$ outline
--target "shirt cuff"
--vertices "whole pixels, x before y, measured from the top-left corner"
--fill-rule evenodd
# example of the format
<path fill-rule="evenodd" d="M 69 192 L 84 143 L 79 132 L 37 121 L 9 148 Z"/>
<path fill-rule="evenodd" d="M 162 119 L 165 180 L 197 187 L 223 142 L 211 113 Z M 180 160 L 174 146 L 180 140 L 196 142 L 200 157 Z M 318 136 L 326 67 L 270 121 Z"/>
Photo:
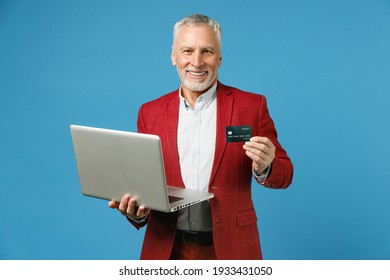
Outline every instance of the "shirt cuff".
<path fill-rule="evenodd" d="M 269 166 L 268 167 L 266 171 L 267 172 L 261 175 L 259 175 L 253 168 L 252 170 L 253 176 L 258 180 L 260 184 L 264 184 L 266 181 L 266 180 L 268 177 L 271 167 L 271 165 Z"/>
<path fill-rule="evenodd" d="M 148 216 L 148 214 L 142 218 L 138 219 L 134 219 L 129 217 L 130 216 L 126 216 L 129 220 L 137 224 L 141 224 L 145 222 L 147 220 Z"/>

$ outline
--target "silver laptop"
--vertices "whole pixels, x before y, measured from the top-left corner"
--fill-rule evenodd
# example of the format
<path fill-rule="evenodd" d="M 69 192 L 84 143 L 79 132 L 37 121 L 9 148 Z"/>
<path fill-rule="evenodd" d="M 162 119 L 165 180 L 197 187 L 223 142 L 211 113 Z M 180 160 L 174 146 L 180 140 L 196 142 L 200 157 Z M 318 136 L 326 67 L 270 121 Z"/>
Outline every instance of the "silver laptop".
<path fill-rule="evenodd" d="M 144 205 L 148 208 L 163 212 L 173 212 L 197 203 L 213 198 L 213 193 L 190 190 L 166 185 L 164 166 L 160 138 L 155 135 L 144 134 L 75 125 L 70 126 L 73 145 L 82 193 L 85 195 L 119 202 L 123 195 L 127 193 L 136 197 L 139 205 Z"/>

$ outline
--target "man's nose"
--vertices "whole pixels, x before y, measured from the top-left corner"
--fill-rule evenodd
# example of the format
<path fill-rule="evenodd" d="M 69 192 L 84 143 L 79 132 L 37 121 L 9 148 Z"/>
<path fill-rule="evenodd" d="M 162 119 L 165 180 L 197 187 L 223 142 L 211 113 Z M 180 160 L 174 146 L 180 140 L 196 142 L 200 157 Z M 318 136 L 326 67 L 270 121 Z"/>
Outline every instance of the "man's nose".
<path fill-rule="evenodd" d="M 202 66 L 203 64 L 202 54 L 198 51 L 195 51 L 193 54 L 191 63 L 193 66 L 198 68 Z"/>

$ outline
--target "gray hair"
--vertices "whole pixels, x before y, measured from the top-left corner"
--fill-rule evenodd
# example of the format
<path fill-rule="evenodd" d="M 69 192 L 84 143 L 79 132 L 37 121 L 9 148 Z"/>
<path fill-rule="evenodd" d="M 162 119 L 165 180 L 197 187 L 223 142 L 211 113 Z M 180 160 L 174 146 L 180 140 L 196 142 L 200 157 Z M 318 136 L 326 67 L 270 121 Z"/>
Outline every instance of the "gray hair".
<path fill-rule="evenodd" d="M 212 19 L 207 16 L 200 14 L 194 14 L 186 17 L 179 21 L 174 25 L 173 34 L 173 44 L 175 43 L 178 31 L 181 27 L 185 26 L 189 26 L 189 27 L 193 26 L 208 25 L 212 27 L 214 29 L 220 53 L 222 50 L 222 32 L 220 24 L 216 21 Z"/>

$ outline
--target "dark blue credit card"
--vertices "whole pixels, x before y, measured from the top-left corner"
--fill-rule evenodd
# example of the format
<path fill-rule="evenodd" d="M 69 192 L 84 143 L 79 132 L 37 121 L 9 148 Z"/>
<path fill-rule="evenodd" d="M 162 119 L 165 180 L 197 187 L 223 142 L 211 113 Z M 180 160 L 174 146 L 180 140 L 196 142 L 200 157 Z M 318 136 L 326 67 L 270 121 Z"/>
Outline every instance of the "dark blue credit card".
<path fill-rule="evenodd" d="M 252 126 L 227 126 L 226 129 L 226 141 L 229 142 L 244 142 L 249 141 L 252 136 Z"/>

